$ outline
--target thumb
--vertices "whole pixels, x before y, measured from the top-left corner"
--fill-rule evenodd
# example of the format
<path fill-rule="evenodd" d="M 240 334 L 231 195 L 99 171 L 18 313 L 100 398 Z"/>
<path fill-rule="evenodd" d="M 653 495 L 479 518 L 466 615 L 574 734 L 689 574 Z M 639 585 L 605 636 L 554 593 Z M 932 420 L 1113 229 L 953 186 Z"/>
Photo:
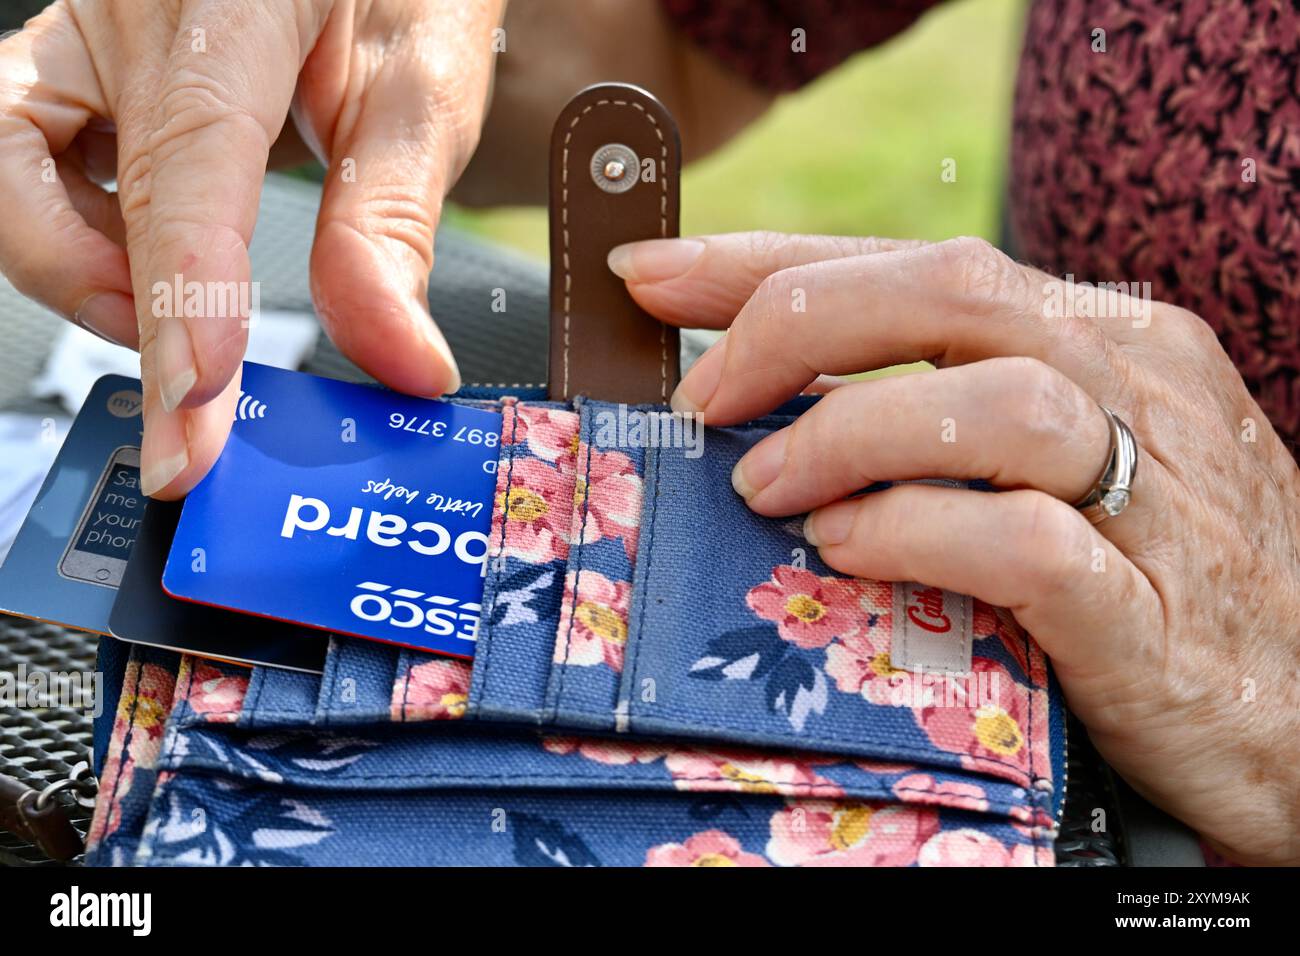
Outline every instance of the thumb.
<path fill-rule="evenodd" d="M 449 30 L 439 37 L 407 37 L 436 48 L 426 57 L 413 51 L 389 53 L 359 100 L 359 109 L 346 129 L 340 120 L 329 149 L 330 168 L 323 192 L 311 265 L 313 298 L 324 327 L 341 351 L 381 382 L 405 393 L 433 396 L 459 389 L 461 377 L 446 341 L 429 314 L 426 295 L 434 257 L 434 237 L 444 197 L 463 168 L 476 142 L 485 104 L 490 64 L 488 39 Z M 439 49 L 455 37 L 457 52 L 446 54 L 455 70 L 450 72 Z M 480 42 L 482 55 L 472 54 Z"/>

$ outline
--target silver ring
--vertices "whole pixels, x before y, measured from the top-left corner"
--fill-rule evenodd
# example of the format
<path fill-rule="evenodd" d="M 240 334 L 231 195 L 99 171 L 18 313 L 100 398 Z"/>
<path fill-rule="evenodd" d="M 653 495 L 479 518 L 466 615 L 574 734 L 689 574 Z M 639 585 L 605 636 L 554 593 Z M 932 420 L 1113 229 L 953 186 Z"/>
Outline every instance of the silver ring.
<path fill-rule="evenodd" d="M 1133 482 L 1136 474 L 1138 458 L 1138 447 L 1132 431 L 1114 412 L 1104 406 L 1100 406 L 1108 421 L 1110 437 L 1110 446 L 1104 466 L 1092 489 L 1074 505 L 1092 524 L 1096 525 L 1123 512 L 1131 500 Z"/>

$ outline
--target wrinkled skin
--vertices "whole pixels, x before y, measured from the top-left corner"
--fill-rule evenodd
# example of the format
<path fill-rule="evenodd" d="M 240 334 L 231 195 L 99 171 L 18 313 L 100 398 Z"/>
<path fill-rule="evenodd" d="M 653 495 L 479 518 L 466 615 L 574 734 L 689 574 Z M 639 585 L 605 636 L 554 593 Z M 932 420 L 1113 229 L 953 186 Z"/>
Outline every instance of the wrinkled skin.
<path fill-rule="evenodd" d="M 384 383 L 408 393 L 433 396 L 458 387 L 459 375 L 444 339 L 428 316 L 425 295 L 441 201 L 474 150 L 487 104 L 493 59 L 492 32 L 500 22 L 505 0 L 60 0 L 0 45 L 0 199 L 7 220 L 0 236 L 0 268 L 19 290 L 107 339 L 140 349 L 145 392 L 142 484 L 147 494 L 178 498 L 201 479 L 220 452 L 232 420 L 247 332 L 247 309 L 204 305 L 198 316 L 157 304 L 156 282 L 246 283 L 250 278 L 248 254 L 267 157 L 305 142 L 329 166 L 311 260 L 311 288 L 320 319 L 341 350 Z M 100 188 L 116 179 L 117 193 Z"/>
<path fill-rule="evenodd" d="M 941 586 L 1008 608 L 1051 656 L 1067 698 L 1104 757 L 1144 795 L 1190 825 L 1230 860 L 1264 864 L 1300 863 L 1300 559 L 1297 554 L 1300 473 L 1206 323 L 1180 307 L 1121 298 L 1061 318 L 1069 290 L 1061 281 L 1015 263 L 979 239 L 930 244 L 881 240 L 748 234 L 631 244 L 611 253 L 611 266 L 647 311 L 674 324 L 730 329 L 691 369 L 672 400 L 678 411 L 701 412 L 712 426 L 736 423 L 769 411 L 819 378 L 923 360 L 935 362 L 935 372 L 842 384 L 791 425 L 751 448 L 732 474 L 736 490 L 759 515 L 786 516 L 809 512 L 805 533 L 829 565 L 847 574 Z M 1130 425 L 1142 450 L 1130 506 L 1094 528 L 1073 506 L 1094 484 L 1109 450 L 1109 429 L 1100 403 Z M 913 483 L 857 499 L 852 494 L 874 480 L 922 478 L 987 479 L 1007 490 L 1002 495 Z"/>

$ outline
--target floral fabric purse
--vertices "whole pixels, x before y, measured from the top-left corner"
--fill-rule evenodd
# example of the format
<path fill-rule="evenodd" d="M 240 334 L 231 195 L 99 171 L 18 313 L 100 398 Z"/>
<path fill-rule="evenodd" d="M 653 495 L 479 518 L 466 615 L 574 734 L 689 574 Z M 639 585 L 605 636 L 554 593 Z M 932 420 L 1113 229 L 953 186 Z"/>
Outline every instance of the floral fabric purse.
<path fill-rule="evenodd" d="M 630 441 L 620 422 L 664 422 L 674 339 L 629 312 L 622 289 L 572 276 L 583 260 L 573 235 L 591 224 L 593 257 L 644 229 L 633 213 L 611 215 L 605 205 L 640 195 L 652 235 L 675 233 L 676 145 L 668 116 L 646 93 L 603 87 L 581 93 L 557 124 L 556 156 L 581 159 L 555 163 L 553 303 L 552 390 L 467 390 L 454 400 L 497 408 L 503 417 L 488 566 L 475 659 L 470 663 L 360 640 L 332 638 L 323 676 L 225 664 L 104 640 L 100 665 L 120 678 L 121 696 L 100 725 L 101 797 L 88 839 L 91 863 L 106 865 L 943 865 L 1048 866 L 1064 793 L 1064 705 L 1042 651 L 1005 612 L 934 589 L 845 578 L 822 565 L 794 522 L 752 514 L 730 489 L 729 471 L 749 447 L 809 406 L 806 398 L 746 426 L 703 430 L 702 444 Z M 619 193 L 606 190 L 598 177 L 614 169 L 585 162 L 610 144 L 662 160 L 661 180 Z M 928 674 L 905 644 L 946 629 L 967 666 L 959 673 Z M 620 313 L 634 331 L 593 332 L 582 318 Z M 627 396 L 632 406 L 580 397 L 577 393 Z M 606 388 L 613 353 L 618 353 L 617 395 Z M 597 195 L 579 208 L 578 186 Z M 612 338 L 613 350 L 584 346 Z"/>

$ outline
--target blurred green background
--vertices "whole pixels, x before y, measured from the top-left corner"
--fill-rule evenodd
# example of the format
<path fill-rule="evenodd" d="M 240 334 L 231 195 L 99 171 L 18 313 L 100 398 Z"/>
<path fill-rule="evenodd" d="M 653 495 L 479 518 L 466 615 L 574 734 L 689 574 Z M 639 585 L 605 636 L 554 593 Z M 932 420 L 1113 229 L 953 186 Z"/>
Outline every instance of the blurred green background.
<path fill-rule="evenodd" d="M 803 91 L 783 98 L 768 114 L 725 147 L 687 169 L 683 181 L 682 233 L 691 234 L 760 228 L 796 232 L 868 234 L 935 239 L 970 233 L 996 241 L 999 237 L 1012 88 L 1019 51 L 1024 7 L 1022 0 L 964 0 L 940 6 L 892 41 L 865 53 Z M 452 208 L 447 219 L 481 235 L 544 258 L 547 251 L 545 211 L 520 208 L 481 211 Z M 956 160 L 956 182 L 944 182 L 940 175 L 946 158 Z"/>

